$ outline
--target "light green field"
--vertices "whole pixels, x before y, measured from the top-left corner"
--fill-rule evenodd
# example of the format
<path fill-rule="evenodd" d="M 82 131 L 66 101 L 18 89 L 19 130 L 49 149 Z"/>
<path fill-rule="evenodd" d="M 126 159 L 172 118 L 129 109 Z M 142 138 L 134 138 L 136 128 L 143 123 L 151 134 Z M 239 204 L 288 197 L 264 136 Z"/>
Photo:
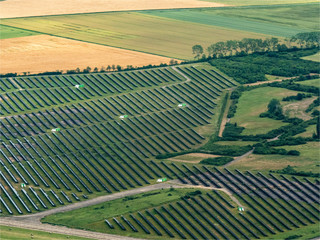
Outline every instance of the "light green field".
<path fill-rule="evenodd" d="M 246 127 L 242 134 L 247 135 L 251 135 L 267 133 L 269 131 L 281 127 L 287 124 L 281 121 L 268 118 L 260 118 L 259 115 L 267 110 L 267 106 L 271 99 L 275 98 L 280 100 L 284 97 L 294 95 L 296 95 L 298 92 L 293 91 L 281 88 L 266 87 L 262 87 L 249 91 L 245 91 L 242 95 L 239 100 L 237 111 L 235 115 L 231 120 L 231 123 L 236 123 L 240 126 Z"/>
<path fill-rule="evenodd" d="M 2 24 L 13 26 L 36 31 L 47 34 L 100 44 L 128 49 L 176 58 L 187 59 L 192 58 L 192 54 L 191 47 L 196 44 L 200 44 L 207 46 L 218 41 L 225 41 L 231 39 L 241 39 L 246 37 L 255 38 L 260 38 L 265 36 L 260 34 L 221 28 L 213 26 L 169 19 L 133 12 L 119 12 L 115 13 L 84 14 L 74 15 L 67 15 L 43 17 L 8 19 L 2 21 Z"/>
<path fill-rule="evenodd" d="M 103 232 L 108 232 L 109 229 L 104 221 L 104 219 L 122 215 L 138 211 L 155 206 L 170 202 L 175 201 L 180 199 L 180 197 L 185 196 L 187 193 L 195 191 L 195 189 L 168 189 L 156 191 L 152 191 L 147 193 L 140 194 L 103 203 L 96 205 L 75 210 L 64 213 L 60 213 L 48 216 L 41 220 L 45 222 L 56 224 L 63 225 L 74 228 L 80 228 L 94 231 Z"/>
<path fill-rule="evenodd" d="M 320 62 L 320 52 L 319 52 L 315 54 L 310 56 L 303 57 L 303 59 L 317 62 Z"/>
<path fill-rule="evenodd" d="M 284 168 L 289 165 L 295 167 L 295 170 L 300 171 L 311 171 L 315 173 L 320 172 L 319 158 L 320 154 L 320 142 L 311 142 L 306 144 L 294 146 L 284 146 L 278 147 L 288 150 L 296 150 L 300 151 L 300 156 L 296 156 L 272 155 L 262 155 L 252 154 L 245 158 L 227 167 L 230 169 L 249 170 L 255 170 L 264 172 L 268 172 L 270 170 L 279 170 Z"/>
<path fill-rule="evenodd" d="M 313 0 L 203 0 L 201 1 L 215 2 L 222 3 L 230 5 L 242 6 L 247 5 L 266 5 L 283 4 L 287 4 L 306 3 L 313 3 L 317 1 Z"/>
<path fill-rule="evenodd" d="M 28 31 L 11 27 L 5 26 L 0 25 L 0 39 L 4 39 L 20 37 L 36 35 L 38 34 L 30 31 Z"/>
<path fill-rule="evenodd" d="M 14 227 L 0 226 L 0 239 L 3 240 L 23 240 L 27 239 L 46 240 L 51 240 L 56 239 L 63 240 L 61 239 L 78 240 L 89 240 L 89 238 L 85 238 L 66 235 L 52 233 L 40 231 L 18 228 Z"/>
<path fill-rule="evenodd" d="M 290 37 L 301 32 L 307 31 L 306 24 L 310 22 L 305 22 L 300 16 L 305 11 L 311 11 L 311 18 L 309 15 L 309 20 L 317 21 L 316 20 L 319 14 L 312 16 L 312 5 L 308 5 L 306 9 L 305 5 L 293 8 L 270 8 L 264 9 L 250 8 L 244 9 L 232 8 L 214 9 L 216 8 L 206 9 L 188 9 L 168 10 L 164 11 L 160 10 L 156 11 L 145 11 L 141 12 L 156 16 L 189 22 L 204 24 L 209 25 L 231 29 L 243 31 L 259 33 L 279 37 Z M 298 25 L 294 25 L 286 19 L 288 15 L 295 11 L 298 11 L 297 17 L 297 21 L 301 21 Z M 281 18 L 277 16 L 276 19 L 270 19 L 270 15 L 273 16 L 280 13 Z M 259 18 L 257 18 L 257 13 L 259 14 Z M 286 16 L 282 16 L 283 13 Z"/>
<path fill-rule="evenodd" d="M 307 31 L 318 31 L 320 24 L 318 20 L 319 16 L 319 4 L 309 4 L 299 5 L 295 5 L 256 7 L 234 8 L 225 8 L 215 9 L 211 10 L 213 13 L 227 17 L 240 18 L 252 21 L 255 21 L 277 25 L 277 24 L 288 27 L 299 29 L 304 29 Z"/>
<path fill-rule="evenodd" d="M 296 83 L 303 85 L 311 86 L 320 87 L 320 79 L 311 79 L 313 80 L 309 80 L 298 82 Z"/>

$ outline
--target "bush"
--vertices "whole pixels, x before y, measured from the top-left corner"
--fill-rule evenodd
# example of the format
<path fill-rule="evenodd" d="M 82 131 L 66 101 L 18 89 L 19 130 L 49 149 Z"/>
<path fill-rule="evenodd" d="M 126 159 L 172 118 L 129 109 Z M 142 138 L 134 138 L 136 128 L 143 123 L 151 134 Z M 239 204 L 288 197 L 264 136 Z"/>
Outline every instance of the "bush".
<path fill-rule="evenodd" d="M 224 138 L 227 137 L 236 137 L 240 136 L 240 135 L 245 128 L 243 127 L 238 127 L 236 123 L 232 124 L 230 123 L 226 123 L 225 128 L 223 132 L 223 136 Z"/>
<path fill-rule="evenodd" d="M 211 142 L 208 142 L 206 145 L 200 148 L 199 147 L 199 152 L 207 153 L 212 154 L 222 155 L 231 156 L 239 156 L 244 154 L 252 149 L 252 148 L 250 145 L 246 146 L 237 146 L 221 145 L 215 144 Z"/>
<path fill-rule="evenodd" d="M 296 150 L 291 150 L 287 152 L 287 155 L 299 156 L 300 154 L 300 152 Z"/>
<path fill-rule="evenodd" d="M 208 158 L 204 159 L 201 161 L 199 162 L 202 164 L 218 166 L 221 166 L 226 164 L 232 161 L 233 159 L 234 158 L 230 157 L 222 156 L 224 157 L 220 157 Z"/>

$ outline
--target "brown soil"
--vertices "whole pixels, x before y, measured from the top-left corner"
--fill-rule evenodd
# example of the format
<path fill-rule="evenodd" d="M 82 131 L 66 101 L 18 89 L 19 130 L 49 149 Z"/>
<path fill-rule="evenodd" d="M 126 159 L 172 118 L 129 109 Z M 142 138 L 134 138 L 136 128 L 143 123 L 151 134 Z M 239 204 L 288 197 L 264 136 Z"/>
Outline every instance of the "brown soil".
<path fill-rule="evenodd" d="M 225 6 L 225 4 L 195 0 L 162 0 L 158 1 L 150 0 L 79 0 L 76 1 L 72 0 L 26 0 L 7 0 L 5 1 L 0 1 L 0 18 L 8 18 L 32 16 L 67 14 L 81 13 L 115 11 L 132 10 L 157 9 L 184 8 L 207 7 L 218 7 Z"/>
<path fill-rule="evenodd" d="M 89 66 L 92 68 L 97 67 L 99 68 L 114 64 L 124 67 L 128 65 L 141 66 L 150 64 L 155 65 L 162 63 L 167 63 L 171 60 L 169 58 L 143 53 L 94 44 L 45 35 L 32 36 L 0 40 L 1 49 L 0 56 L 1 61 L 0 68 L 0 73 L 21 73 L 25 72 L 36 73 L 47 71 L 66 70 L 76 69 L 78 66 L 81 70 Z"/>

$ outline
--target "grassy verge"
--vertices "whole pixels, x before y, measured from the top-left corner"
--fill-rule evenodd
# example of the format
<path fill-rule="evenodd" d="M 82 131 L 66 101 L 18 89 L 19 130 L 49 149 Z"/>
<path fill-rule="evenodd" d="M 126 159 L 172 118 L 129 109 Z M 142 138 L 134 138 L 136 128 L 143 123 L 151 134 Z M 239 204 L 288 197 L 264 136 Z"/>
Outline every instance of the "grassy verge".
<path fill-rule="evenodd" d="M 13 240 L 30 239 L 49 240 L 56 239 L 83 240 L 89 240 L 89 238 L 85 238 L 73 236 L 58 234 L 41 231 L 32 230 L 20 228 L 4 226 L 0 226 L 0 238 L 3 240 Z"/>
<path fill-rule="evenodd" d="M 68 227 L 84 229 L 101 232 L 108 232 L 104 219 L 108 218 L 138 211 L 170 202 L 175 201 L 179 199 L 189 193 L 194 191 L 194 189 L 166 189 L 162 190 L 158 190 L 119 199 L 71 211 L 64 213 L 60 213 L 48 216 L 42 219 L 42 222 L 60 225 L 68 226 Z"/>

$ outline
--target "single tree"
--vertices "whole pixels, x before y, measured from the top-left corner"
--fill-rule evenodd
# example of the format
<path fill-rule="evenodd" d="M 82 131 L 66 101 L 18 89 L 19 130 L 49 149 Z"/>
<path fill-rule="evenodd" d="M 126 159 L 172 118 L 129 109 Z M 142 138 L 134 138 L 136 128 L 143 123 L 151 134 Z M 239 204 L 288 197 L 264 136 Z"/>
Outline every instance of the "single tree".
<path fill-rule="evenodd" d="M 192 47 L 192 51 L 195 56 L 195 58 L 199 59 L 200 55 L 203 54 L 203 47 L 200 45 L 195 45 Z"/>

